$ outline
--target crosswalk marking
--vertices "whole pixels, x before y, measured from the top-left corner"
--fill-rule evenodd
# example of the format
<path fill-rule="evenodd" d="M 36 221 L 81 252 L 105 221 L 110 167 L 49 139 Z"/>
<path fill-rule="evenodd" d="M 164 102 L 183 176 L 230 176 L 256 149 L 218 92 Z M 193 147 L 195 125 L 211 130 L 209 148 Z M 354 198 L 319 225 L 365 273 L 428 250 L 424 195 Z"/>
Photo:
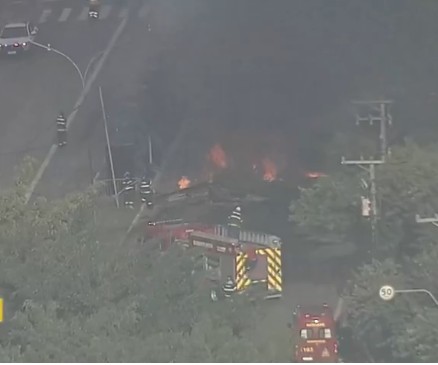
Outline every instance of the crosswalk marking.
<path fill-rule="evenodd" d="M 89 8 L 87 7 L 83 7 L 83 8 L 78 18 L 76 19 L 82 21 L 87 19 L 88 18 L 88 14 Z"/>
<path fill-rule="evenodd" d="M 138 14 L 140 18 L 144 18 L 148 15 L 150 7 L 150 6 L 149 2 L 145 2 L 141 8 Z"/>
<path fill-rule="evenodd" d="M 128 13 L 129 9 L 127 8 L 122 8 L 119 13 L 118 16 L 120 18 L 124 18 L 128 16 Z"/>
<path fill-rule="evenodd" d="M 50 15 L 52 11 L 50 10 L 52 9 L 44 9 L 38 21 L 39 24 L 45 23 L 48 19 L 48 18 Z"/>
<path fill-rule="evenodd" d="M 108 17 L 111 11 L 112 6 L 110 5 L 103 5 L 100 10 L 99 14 L 99 18 L 102 19 L 104 19 Z"/>
<path fill-rule="evenodd" d="M 72 10 L 72 8 L 64 8 L 59 18 L 58 19 L 59 22 L 63 22 L 67 20 L 69 17 Z"/>
<path fill-rule="evenodd" d="M 39 18 L 37 22 L 39 24 L 50 22 L 56 22 L 60 23 L 70 21 L 84 21 L 88 20 L 89 6 L 82 6 L 77 8 L 71 7 L 58 8 L 48 7 L 42 10 Z M 99 16 L 100 20 L 109 19 L 110 17 L 123 19 L 129 16 L 131 7 L 126 4 L 122 4 L 125 6 L 117 6 L 106 4 L 101 6 Z M 136 10 L 135 14 L 137 18 L 146 18 L 150 11 L 150 2 L 139 3 L 140 6 Z M 45 4 L 50 4 L 49 1 L 57 2 L 61 0 L 46 0 Z"/>

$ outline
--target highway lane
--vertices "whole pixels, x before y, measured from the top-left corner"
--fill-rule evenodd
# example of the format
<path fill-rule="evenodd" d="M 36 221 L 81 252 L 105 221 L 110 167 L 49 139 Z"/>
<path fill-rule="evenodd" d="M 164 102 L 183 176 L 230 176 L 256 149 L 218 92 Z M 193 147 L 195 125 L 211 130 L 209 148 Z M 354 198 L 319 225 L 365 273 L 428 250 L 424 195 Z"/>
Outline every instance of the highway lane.
<path fill-rule="evenodd" d="M 80 78 L 72 64 L 58 54 L 37 48 L 19 57 L 1 58 L 0 63 L 0 108 L 1 112 L 0 155 L 0 183 L 2 187 L 9 186 L 13 182 L 14 168 L 27 155 L 32 155 L 41 161 L 54 141 L 56 132 L 55 119 L 58 112 L 62 110 L 67 114 L 71 111 L 82 89 Z M 36 41 L 45 44 L 50 43 L 53 47 L 72 58 L 84 72 L 87 65 L 91 58 L 102 49 L 116 26 L 109 22 L 104 22 L 97 27 L 92 27 L 96 24 L 88 24 L 80 26 L 76 24 L 47 24 L 39 26 L 39 31 Z M 17 7 L 11 7 L 7 13 L 13 21 L 22 14 Z M 32 15 L 27 8 L 26 18 L 32 18 Z M 31 10 L 38 11 L 38 9 L 30 7 Z"/>

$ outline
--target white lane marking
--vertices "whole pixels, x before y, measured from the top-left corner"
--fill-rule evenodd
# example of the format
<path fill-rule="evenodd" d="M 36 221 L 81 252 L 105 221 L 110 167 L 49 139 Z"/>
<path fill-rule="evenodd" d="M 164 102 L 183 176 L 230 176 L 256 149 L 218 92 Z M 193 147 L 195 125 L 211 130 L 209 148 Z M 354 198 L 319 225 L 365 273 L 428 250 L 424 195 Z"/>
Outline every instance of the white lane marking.
<path fill-rule="evenodd" d="M 104 19 L 108 17 L 111 11 L 112 6 L 110 5 L 103 5 L 100 10 L 99 14 L 99 18 L 102 19 Z"/>
<path fill-rule="evenodd" d="M 69 17 L 72 10 L 72 8 L 64 8 L 59 18 L 58 17 L 58 22 L 65 22 Z"/>
<path fill-rule="evenodd" d="M 88 18 L 88 14 L 89 8 L 87 7 L 83 7 L 83 8 L 80 14 L 77 19 L 77 20 L 82 21 L 86 20 Z"/>
<path fill-rule="evenodd" d="M 124 18 L 112 36 L 102 56 L 94 69 L 92 74 L 86 83 L 85 87 L 82 91 L 75 105 L 72 113 L 67 118 L 67 129 L 69 129 L 79 109 L 79 107 L 90 90 L 92 85 L 100 72 L 108 56 L 115 45 L 126 25 L 128 18 Z M 56 151 L 58 147 L 56 143 L 51 147 L 46 157 L 37 172 L 27 191 L 26 190 L 25 201 L 27 205 L 37 185 L 41 179 Z"/>
<path fill-rule="evenodd" d="M 38 21 L 39 24 L 45 23 L 48 19 L 49 16 L 51 15 L 52 11 L 51 9 L 44 9 Z"/>
<path fill-rule="evenodd" d="M 122 8 L 119 13 L 118 16 L 119 18 L 123 18 L 127 17 L 129 10 L 128 8 Z"/>
<path fill-rule="evenodd" d="M 150 8 L 150 4 L 151 3 L 148 2 L 144 3 L 138 14 L 138 15 L 140 18 L 144 18 L 148 15 Z"/>

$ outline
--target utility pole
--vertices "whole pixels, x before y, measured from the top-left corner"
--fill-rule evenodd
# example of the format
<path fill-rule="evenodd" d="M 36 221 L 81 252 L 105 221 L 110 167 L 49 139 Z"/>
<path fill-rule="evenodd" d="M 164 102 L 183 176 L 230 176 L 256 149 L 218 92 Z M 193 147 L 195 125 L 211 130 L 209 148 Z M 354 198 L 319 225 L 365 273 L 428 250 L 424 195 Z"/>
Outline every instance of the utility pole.
<path fill-rule="evenodd" d="M 149 165 L 152 166 L 153 161 L 152 148 L 152 144 L 151 137 L 149 134 L 148 139 L 148 151 L 149 161 Z"/>
<path fill-rule="evenodd" d="M 365 109 L 366 113 L 366 117 L 357 112 L 356 113 L 356 124 L 359 125 L 363 122 L 367 122 L 371 125 L 377 122 L 380 126 L 380 131 L 379 136 L 380 146 L 379 150 L 380 158 L 378 159 L 371 158 L 367 160 L 362 157 L 358 160 L 346 160 L 343 156 L 341 162 L 342 165 L 352 165 L 357 166 L 364 170 L 369 174 L 370 186 L 370 199 L 363 199 L 362 204 L 369 202 L 369 209 L 366 209 L 369 213 L 371 225 L 372 239 L 373 244 L 377 245 L 377 225 L 379 214 L 377 204 L 377 198 L 376 175 L 375 169 L 376 165 L 384 164 L 389 151 L 387 144 L 387 127 L 392 125 L 392 118 L 389 112 L 389 107 L 393 102 L 389 100 L 373 100 L 369 101 L 353 101 L 352 103 L 358 108 Z"/>
<path fill-rule="evenodd" d="M 370 204 L 372 240 L 375 245 L 377 242 L 377 223 L 378 219 L 377 198 L 377 193 L 375 171 L 375 166 L 385 163 L 383 160 L 365 160 L 362 158 L 358 160 L 346 160 L 343 156 L 340 164 L 345 165 L 354 165 L 359 167 L 368 172 L 370 179 L 370 197 L 371 195 Z"/>
<path fill-rule="evenodd" d="M 370 126 L 377 122 L 380 126 L 379 141 L 380 139 L 380 152 L 381 160 L 385 161 L 386 156 L 389 152 L 387 144 L 387 127 L 392 125 L 392 117 L 389 112 L 389 108 L 393 101 L 387 100 L 381 100 L 377 101 L 353 101 L 352 103 L 358 107 L 367 108 L 368 116 L 362 116 L 357 113 L 356 116 L 356 124 L 358 125 L 362 122 L 369 122 Z"/>

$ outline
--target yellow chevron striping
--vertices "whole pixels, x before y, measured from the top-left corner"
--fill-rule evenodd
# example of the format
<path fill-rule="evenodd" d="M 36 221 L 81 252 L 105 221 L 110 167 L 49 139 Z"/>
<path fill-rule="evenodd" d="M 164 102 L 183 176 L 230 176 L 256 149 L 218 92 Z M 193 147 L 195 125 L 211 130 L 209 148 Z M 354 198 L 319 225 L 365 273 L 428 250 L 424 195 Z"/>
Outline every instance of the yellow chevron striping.
<path fill-rule="evenodd" d="M 247 277 L 246 272 L 246 264 L 247 254 L 242 253 L 237 255 L 236 260 L 236 286 L 238 291 L 242 290 L 251 285 L 251 280 Z"/>
<path fill-rule="evenodd" d="M 282 263 L 281 262 L 281 251 L 278 249 L 274 249 L 276 250 L 271 250 L 267 251 L 268 261 L 272 262 L 272 264 L 274 264 L 280 268 L 281 268 Z"/>
<path fill-rule="evenodd" d="M 278 283 L 274 280 L 269 280 L 268 283 L 268 290 L 274 290 L 280 292 L 282 292 L 282 285 Z"/>
<path fill-rule="evenodd" d="M 268 261 L 267 259 L 268 269 L 268 289 L 273 289 L 278 291 L 282 291 L 282 284 L 281 261 L 281 250 L 277 249 L 272 250 L 268 250 L 267 253 Z"/>
<path fill-rule="evenodd" d="M 247 255 L 245 254 L 239 254 L 236 258 L 236 273 L 240 273 L 245 271 L 245 266 Z"/>
<path fill-rule="evenodd" d="M 281 276 L 274 274 L 270 274 L 268 277 L 268 289 L 274 289 L 280 291 L 282 291 L 282 283 Z"/>
<path fill-rule="evenodd" d="M 244 289 L 251 285 L 251 281 L 246 277 L 240 277 L 239 280 L 236 281 L 236 286 L 239 291 Z"/>

